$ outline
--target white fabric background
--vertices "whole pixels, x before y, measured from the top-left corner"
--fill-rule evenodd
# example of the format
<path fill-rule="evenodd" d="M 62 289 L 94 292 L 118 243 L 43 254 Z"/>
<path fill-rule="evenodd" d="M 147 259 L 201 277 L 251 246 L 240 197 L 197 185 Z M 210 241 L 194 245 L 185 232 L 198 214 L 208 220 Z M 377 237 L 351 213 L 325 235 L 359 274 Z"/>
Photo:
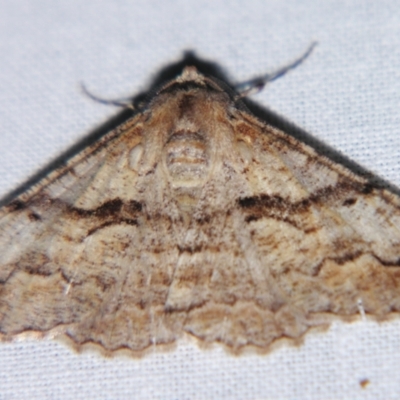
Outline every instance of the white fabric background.
<path fill-rule="evenodd" d="M 104 97 L 117 98 L 143 90 L 160 67 L 179 59 L 184 49 L 195 49 L 198 55 L 220 63 L 236 81 L 240 81 L 285 64 L 300 55 L 313 39 L 320 44 L 306 63 L 252 98 L 261 104 L 269 107 L 389 181 L 400 186 L 400 42 L 400 17 L 399 2 L 395 0 L 318 1 L 314 0 L 250 0 L 242 1 L 198 0 L 194 1 L 128 0 L 115 1 L 97 0 L 0 0 L 0 196 L 5 194 L 92 129 L 116 113 L 115 109 L 92 102 L 79 91 L 79 82 L 83 80 L 92 91 Z M 95 353 L 76 354 L 62 344 L 52 341 L 0 344 L 0 399 L 306 399 L 400 399 L 400 320 L 382 324 L 363 321 L 351 324 L 336 323 L 327 333 L 309 335 L 302 347 L 283 347 L 268 355 L 233 357 L 218 347 L 205 351 L 184 343 L 175 352 L 154 354 L 139 360 L 121 357 L 108 360 Z M 370 383 L 364 390 L 359 383 L 360 379 L 369 379 Z"/>

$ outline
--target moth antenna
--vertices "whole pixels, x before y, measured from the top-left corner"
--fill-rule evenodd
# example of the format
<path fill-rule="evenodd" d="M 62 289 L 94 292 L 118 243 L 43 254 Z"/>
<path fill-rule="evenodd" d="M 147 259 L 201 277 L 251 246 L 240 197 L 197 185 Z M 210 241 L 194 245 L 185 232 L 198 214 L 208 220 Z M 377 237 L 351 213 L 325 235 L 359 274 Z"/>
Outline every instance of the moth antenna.
<path fill-rule="evenodd" d="M 301 56 L 291 63 L 278 69 L 275 71 L 239 84 L 235 88 L 239 93 L 237 99 L 239 99 L 247 96 L 261 91 L 267 83 L 277 79 L 281 77 L 304 62 L 310 55 L 317 44 L 316 41 L 311 43 L 311 44 L 308 48 Z"/>
<path fill-rule="evenodd" d="M 116 100 L 111 100 L 105 99 L 98 97 L 90 92 L 86 87 L 82 81 L 80 84 L 82 92 L 91 99 L 102 104 L 118 106 L 118 107 L 129 108 L 133 110 L 135 109 L 134 105 L 132 104 L 132 100 L 128 98 L 124 99 Z"/>

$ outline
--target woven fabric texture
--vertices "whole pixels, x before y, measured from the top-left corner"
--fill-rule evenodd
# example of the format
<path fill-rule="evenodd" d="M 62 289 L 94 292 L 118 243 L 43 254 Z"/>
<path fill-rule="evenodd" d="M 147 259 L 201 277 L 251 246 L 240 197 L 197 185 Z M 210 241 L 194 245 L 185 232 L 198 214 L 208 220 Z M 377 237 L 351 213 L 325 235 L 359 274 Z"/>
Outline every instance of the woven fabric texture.
<path fill-rule="evenodd" d="M 179 59 L 185 50 L 192 49 L 201 57 L 220 63 L 234 80 L 242 81 L 286 64 L 301 54 L 313 40 L 320 44 L 305 63 L 252 98 L 264 107 L 268 107 L 388 181 L 400 187 L 400 45 L 400 10 L 396 0 L 369 1 L 261 0 L 236 1 L 208 0 L 187 1 L 125 0 L 114 1 L 42 0 L 2 0 L 0 22 L 0 195 L 5 194 L 97 126 L 116 113 L 115 109 L 91 101 L 80 92 L 79 83 L 83 81 L 91 91 L 105 98 L 116 98 L 132 95 L 146 88 L 160 68 Z M 352 324 L 336 323 L 327 332 L 310 334 L 301 347 L 284 346 L 265 356 L 249 355 L 234 357 L 217 346 L 209 350 L 201 350 L 192 344 L 183 344 L 173 352 L 152 354 L 140 360 L 121 357 L 106 359 L 96 353 L 77 354 L 64 345 L 50 340 L 13 342 L 0 345 L 0 399 L 312 399 L 398 399 L 400 395 L 400 320 L 379 324 L 369 321 L 360 321 Z M 370 382 L 365 388 L 360 383 L 364 379 Z"/>

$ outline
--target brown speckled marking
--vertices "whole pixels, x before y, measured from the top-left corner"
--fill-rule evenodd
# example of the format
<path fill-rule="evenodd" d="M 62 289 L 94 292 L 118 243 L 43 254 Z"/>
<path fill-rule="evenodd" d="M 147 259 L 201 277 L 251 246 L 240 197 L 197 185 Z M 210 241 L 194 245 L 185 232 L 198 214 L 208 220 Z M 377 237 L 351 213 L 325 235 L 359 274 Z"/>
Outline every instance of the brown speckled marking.
<path fill-rule="evenodd" d="M 359 382 L 360 386 L 362 389 L 366 389 L 370 383 L 370 380 L 366 378 L 362 379 Z"/>
<path fill-rule="evenodd" d="M 27 332 L 64 335 L 77 348 L 93 344 L 110 354 L 119 349 L 140 355 L 150 348 L 170 346 L 186 334 L 206 343 L 221 343 L 235 353 L 250 347 L 265 353 L 277 341 L 284 338 L 297 343 L 312 327 L 329 324 L 333 316 L 347 320 L 358 315 L 360 300 L 366 314 L 381 319 L 400 314 L 400 198 L 393 193 L 376 187 L 365 178 L 322 156 L 309 146 L 242 111 L 218 83 L 200 74 L 193 68 L 187 68 L 179 77 L 162 88 L 145 109 L 74 157 L 0 211 L 0 339 L 8 340 Z"/>

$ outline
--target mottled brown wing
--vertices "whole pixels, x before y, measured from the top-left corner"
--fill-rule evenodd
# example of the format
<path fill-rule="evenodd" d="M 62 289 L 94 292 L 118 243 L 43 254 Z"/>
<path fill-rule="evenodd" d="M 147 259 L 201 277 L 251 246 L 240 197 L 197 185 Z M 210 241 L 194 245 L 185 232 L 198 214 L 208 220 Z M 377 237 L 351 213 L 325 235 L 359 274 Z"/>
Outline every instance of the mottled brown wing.
<path fill-rule="evenodd" d="M 0 224 L 0 332 L 3 340 L 28 331 L 68 335 L 75 344 L 97 343 L 109 351 L 127 348 L 139 354 L 151 346 L 173 343 L 186 332 L 206 342 L 222 342 L 234 351 L 250 345 L 266 351 L 275 340 L 285 337 L 298 339 L 312 326 L 326 324 L 331 316 L 350 316 L 362 311 L 383 317 L 394 311 L 400 311 L 400 199 L 392 193 L 376 188 L 365 179 L 321 156 L 308 146 L 238 110 L 228 94 L 213 81 L 188 68 L 174 81 L 161 90 L 145 110 L 71 160 L 66 167 L 55 172 L 3 209 Z"/>
<path fill-rule="evenodd" d="M 246 113 L 238 112 L 230 121 L 234 139 L 223 153 L 224 165 L 217 172 L 222 181 L 214 188 L 214 194 L 223 191 L 228 199 L 231 185 L 236 189 L 222 220 L 214 219 L 213 227 L 223 227 L 209 236 L 214 245 L 208 244 L 202 246 L 203 255 L 206 247 L 210 254 L 199 268 L 211 263 L 209 278 L 196 281 L 197 304 L 189 312 L 183 329 L 207 341 L 220 341 L 235 351 L 249 344 L 266 351 L 277 339 L 285 338 L 298 339 L 312 327 L 329 324 L 333 317 L 346 319 L 365 314 L 383 319 L 400 312 L 400 198 L 387 190 L 376 188 L 366 179 L 320 155 L 313 149 L 290 136 L 258 121 Z"/>
<path fill-rule="evenodd" d="M 111 343 L 114 349 L 129 344 L 141 337 L 133 332 L 142 329 L 144 315 L 141 309 L 129 310 L 129 304 L 124 305 L 123 313 L 132 312 L 122 334 L 116 324 L 125 323 L 123 314 L 109 322 L 111 314 L 114 318 L 120 302 L 126 297 L 133 296 L 138 304 L 145 302 L 148 295 L 144 288 L 148 273 L 145 267 L 152 263 L 159 263 L 161 255 L 151 254 L 144 264 L 140 260 L 147 257 L 141 246 L 142 236 L 139 226 L 141 205 L 138 201 L 138 163 L 142 149 L 142 133 L 139 115 L 85 150 L 69 161 L 67 166 L 55 171 L 26 193 L 13 201 L 1 211 L 0 226 L 0 332 L 3 339 L 8 339 L 17 334 L 28 331 L 46 332 L 55 328 L 72 336 L 80 343 L 89 341 Z M 124 286 L 129 279 L 134 286 L 139 280 L 141 289 L 134 293 L 124 293 Z M 163 265 L 168 266 L 168 256 L 163 259 Z M 128 275 L 134 266 L 135 276 Z M 144 347 L 135 343 L 132 347 Z"/>
<path fill-rule="evenodd" d="M 368 180 L 318 154 L 315 150 L 282 132 L 267 126 L 263 127 L 251 117 L 245 115 L 237 130 L 243 134 L 243 142 L 250 144 L 246 152 L 252 155 L 246 174 L 248 181 L 253 183 L 254 195 L 238 199 L 239 207 L 245 215 L 245 226 L 241 231 L 246 233 L 257 258 L 252 264 L 260 264 L 269 271 L 281 291 L 286 304 L 293 308 L 293 313 L 305 319 L 323 313 L 330 313 L 341 316 L 356 314 L 360 311 L 382 317 L 400 309 L 400 198 L 391 192 L 374 187 Z"/>

